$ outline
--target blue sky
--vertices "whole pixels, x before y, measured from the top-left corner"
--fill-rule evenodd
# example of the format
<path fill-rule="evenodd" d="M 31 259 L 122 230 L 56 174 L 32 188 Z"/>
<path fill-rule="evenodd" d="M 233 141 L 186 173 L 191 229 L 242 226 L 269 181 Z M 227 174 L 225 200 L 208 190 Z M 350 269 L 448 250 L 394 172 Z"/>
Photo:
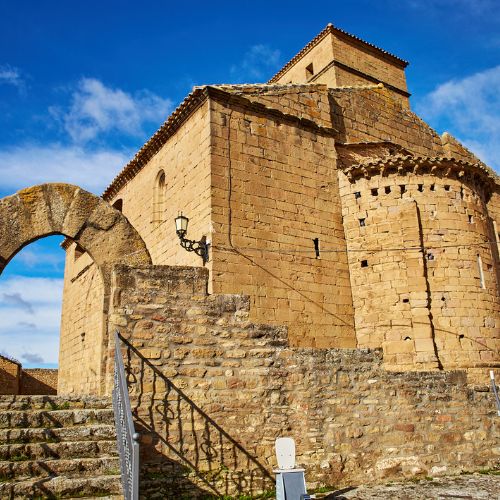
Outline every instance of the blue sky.
<path fill-rule="evenodd" d="M 194 85 L 213 83 L 265 82 L 329 22 L 409 61 L 407 76 L 413 109 L 440 133 L 447 130 L 480 155 L 483 160 L 498 170 L 500 163 L 500 13 L 496 0 L 410 0 L 283 2 L 272 1 L 168 2 L 89 1 L 83 2 L 6 0 L 0 4 L 0 16 L 3 20 L 0 37 L 0 198 L 29 185 L 52 181 L 73 182 L 99 195 L 132 154 L 143 144 Z M 50 237 L 31 244 L 16 256 L 0 278 L 0 352 L 15 356 L 26 366 L 56 366 L 58 351 L 58 333 L 64 253 L 59 247 L 60 237 Z"/>

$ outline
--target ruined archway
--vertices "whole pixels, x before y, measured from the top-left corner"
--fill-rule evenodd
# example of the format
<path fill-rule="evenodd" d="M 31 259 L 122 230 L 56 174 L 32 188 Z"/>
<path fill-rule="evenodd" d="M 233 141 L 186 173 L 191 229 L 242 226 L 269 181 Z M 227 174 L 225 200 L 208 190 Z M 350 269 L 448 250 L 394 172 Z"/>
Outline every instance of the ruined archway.
<path fill-rule="evenodd" d="M 56 234 L 60 234 L 69 238 L 88 253 L 94 262 L 102 279 L 103 289 L 102 314 L 106 317 L 109 307 L 109 293 L 111 281 L 111 272 L 114 265 L 119 263 L 131 266 L 151 265 L 151 258 L 141 237 L 120 211 L 115 209 L 102 199 L 76 186 L 60 183 L 39 185 L 24 189 L 11 196 L 0 199 L 0 274 L 13 257 L 25 246 L 41 238 Z M 106 348 L 108 333 L 104 326 L 102 338 L 104 356 L 101 362 L 101 377 L 106 365 Z"/>

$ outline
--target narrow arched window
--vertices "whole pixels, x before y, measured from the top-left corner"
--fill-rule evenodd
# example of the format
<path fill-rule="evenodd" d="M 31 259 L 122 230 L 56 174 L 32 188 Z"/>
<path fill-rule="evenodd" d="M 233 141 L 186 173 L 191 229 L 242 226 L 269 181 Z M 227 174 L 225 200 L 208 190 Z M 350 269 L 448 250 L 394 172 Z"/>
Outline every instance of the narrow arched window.
<path fill-rule="evenodd" d="M 166 187 L 165 174 L 163 170 L 160 170 L 156 178 L 155 183 L 153 195 L 153 213 L 152 220 L 155 225 L 159 225 L 164 220 L 165 204 L 165 193 Z"/>

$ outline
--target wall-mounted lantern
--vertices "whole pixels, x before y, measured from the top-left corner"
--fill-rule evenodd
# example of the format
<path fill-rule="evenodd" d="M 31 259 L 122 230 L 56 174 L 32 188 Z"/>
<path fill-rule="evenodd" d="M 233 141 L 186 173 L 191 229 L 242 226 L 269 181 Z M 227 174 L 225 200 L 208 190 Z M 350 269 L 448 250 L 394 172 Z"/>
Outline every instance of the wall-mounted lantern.
<path fill-rule="evenodd" d="M 189 252 L 194 252 L 203 259 L 203 265 L 208 261 L 208 249 L 209 245 L 206 241 L 206 237 L 204 235 L 200 241 L 189 240 L 186 237 L 189 219 L 181 213 L 178 217 L 175 218 L 175 222 L 176 232 L 179 238 L 182 247 Z"/>

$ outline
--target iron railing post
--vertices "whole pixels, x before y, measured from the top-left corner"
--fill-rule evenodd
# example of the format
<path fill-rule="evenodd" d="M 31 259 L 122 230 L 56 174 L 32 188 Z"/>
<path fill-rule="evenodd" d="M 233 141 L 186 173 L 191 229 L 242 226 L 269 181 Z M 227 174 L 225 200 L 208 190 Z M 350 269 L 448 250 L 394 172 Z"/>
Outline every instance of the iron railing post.
<path fill-rule="evenodd" d="M 121 341 L 118 332 L 115 332 L 115 365 L 114 372 L 113 405 L 116 428 L 117 441 L 120 461 L 121 477 L 123 488 L 124 500 L 138 500 L 139 496 L 139 435 L 135 430 L 131 409 L 126 376 L 121 351 Z"/>
<path fill-rule="evenodd" d="M 497 408 L 497 415 L 500 416 L 500 398 L 498 394 L 496 385 L 495 380 L 494 371 L 490 369 L 490 376 L 492 388 Z"/>

